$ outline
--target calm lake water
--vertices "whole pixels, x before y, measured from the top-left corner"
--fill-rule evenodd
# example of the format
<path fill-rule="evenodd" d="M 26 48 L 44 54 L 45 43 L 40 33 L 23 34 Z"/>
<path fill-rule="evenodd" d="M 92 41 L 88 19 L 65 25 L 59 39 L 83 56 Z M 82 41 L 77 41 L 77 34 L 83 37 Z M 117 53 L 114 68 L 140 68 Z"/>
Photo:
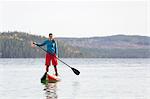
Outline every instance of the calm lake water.
<path fill-rule="evenodd" d="M 57 83 L 51 83 L 46 86 L 40 83 L 40 79 L 43 74 L 45 70 L 44 65 L 45 59 L 0 59 L 0 99 L 150 99 L 150 59 L 62 59 L 62 60 L 78 70 L 82 73 L 78 76 L 74 74 L 70 68 L 59 62 L 58 68 L 59 74 L 61 78 L 61 81 Z M 53 67 L 50 67 L 50 71 L 53 75 L 54 72 Z"/>

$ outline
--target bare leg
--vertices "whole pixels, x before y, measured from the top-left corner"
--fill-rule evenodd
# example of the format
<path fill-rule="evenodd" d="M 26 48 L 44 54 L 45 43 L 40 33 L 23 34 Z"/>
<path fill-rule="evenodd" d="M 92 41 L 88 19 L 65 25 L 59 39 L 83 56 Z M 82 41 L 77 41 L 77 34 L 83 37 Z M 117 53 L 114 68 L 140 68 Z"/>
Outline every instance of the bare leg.
<path fill-rule="evenodd" d="M 46 72 L 50 71 L 49 70 L 49 66 L 46 66 Z"/>
<path fill-rule="evenodd" d="M 58 77 L 57 66 L 54 66 L 55 73 L 56 77 L 57 75 Z"/>

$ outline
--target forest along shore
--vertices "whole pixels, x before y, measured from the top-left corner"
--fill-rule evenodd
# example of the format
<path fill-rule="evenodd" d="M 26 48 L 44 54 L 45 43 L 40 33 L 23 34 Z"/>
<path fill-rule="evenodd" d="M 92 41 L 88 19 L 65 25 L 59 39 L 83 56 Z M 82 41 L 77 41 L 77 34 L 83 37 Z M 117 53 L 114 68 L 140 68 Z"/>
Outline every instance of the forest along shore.
<path fill-rule="evenodd" d="M 117 35 L 101 37 L 80 38 L 65 38 L 57 37 L 57 34 L 56 36 L 56 40 L 58 44 L 59 52 L 59 57 L 62 58 L 150 58 L 150 37 L 146 36 L 137 36 L 121 35 Z M 39 43 L 43 42 L 47 38 L 43 36 L 32 35 L 24 32 L 4 32 L 0 33 L 0 58 L 40 58 L 45 57 L 45 52 L 42 51 L 36 48 L 32 48 L 31 45 L 31 41 L 35 41 Z"/>

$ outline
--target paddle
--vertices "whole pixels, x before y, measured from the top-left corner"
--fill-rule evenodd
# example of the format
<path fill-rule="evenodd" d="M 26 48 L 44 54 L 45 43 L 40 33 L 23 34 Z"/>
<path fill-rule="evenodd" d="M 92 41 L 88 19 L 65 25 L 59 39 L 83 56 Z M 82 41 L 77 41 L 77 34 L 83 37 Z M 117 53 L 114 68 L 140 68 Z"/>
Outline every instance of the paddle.
<path fill-rule="evenodd" d="M 80 73 L 80 71 L 70 66 L 66 63 L 64 62 L 56 56 L 55 56 L 59 61 L 63 63 L 67 66 L 72 69 L 73 72 L 77 75 L 81 74 Z M 36 45 L 44 51 L 54 56 L 54 55 L 49 52 L 37 44 L 35 44 L 34 42 L 32 43 Z"/>
<path fill-rule="evenodd" d="M 47 75 L 47 72 L 45 72 L 41 79 L 41 81 L 45 80 Z"/>

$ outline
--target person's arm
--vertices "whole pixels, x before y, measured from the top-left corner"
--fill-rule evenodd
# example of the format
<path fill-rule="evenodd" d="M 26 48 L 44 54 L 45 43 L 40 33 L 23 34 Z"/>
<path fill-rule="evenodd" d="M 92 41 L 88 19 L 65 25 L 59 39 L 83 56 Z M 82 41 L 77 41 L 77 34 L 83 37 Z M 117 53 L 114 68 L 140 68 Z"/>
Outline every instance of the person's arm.
<path fill-rule="evenodd" d="M 44 42 L 40 44 L 35 44 L 38 46 L 42 46 L 46 45 L 46 42 L 48 41 L 44 41 Z"/>

